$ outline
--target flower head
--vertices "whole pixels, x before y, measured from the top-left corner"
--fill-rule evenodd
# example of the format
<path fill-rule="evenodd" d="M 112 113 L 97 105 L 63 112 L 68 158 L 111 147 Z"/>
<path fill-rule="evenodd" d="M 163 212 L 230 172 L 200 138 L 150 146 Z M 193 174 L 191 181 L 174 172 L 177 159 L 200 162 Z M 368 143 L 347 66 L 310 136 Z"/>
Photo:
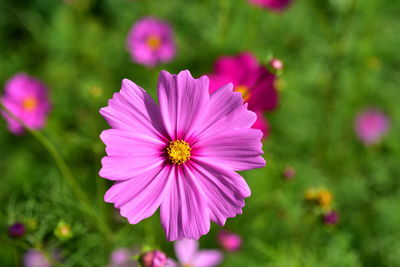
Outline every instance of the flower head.
<path fill-rule="evenodd" d="M 339 217 L 338 213 L 335 211 L 331 211 L 329 212 L 323 216 L 323 220 L 325 224 L 330 225 L 334 225 L 338 223 Z"/>
<path fill-rule="evenodd" d="M 292 1 L 293 0 L 247 0 L 251 3 L 258 6 L 274 11 L 282 11 L 287 8 Z"/>
<path fill-rule="evenodd" d="M 116 248 L 112 253 L 110 258 L 110 262 L 107 267 L 135 267 L 139 265 L 136 261 L 132 259 L 133 253 L 133 252 L 126 248 Z"/>
<path fill-rule="evenodd" d="M 70 225 L 66 223 L 63 221 L 59 221 L 54 231 L 55 236 L 59 238 L 61 240 L 65 240 L 69 239 L 73 236 L 73 232 Z"/>
<path fill-rule="evenodd" d="M 27 267 L 51 267 L 51 265 L 43 253 L 39 251 L 34 249 L 30 249 L 25 253 L 23 258 L 24 266 Z"/>
<path fill-rule="evenodd" d="M 24 236 L 26 232 L 26 228 L 24 224 L 20 222 L 17 222 L 9 226 L 8 231 L 10 236 L 14 238 L 18 238 Z"/>
<path fill-rule="evenodd" d="M 283 177 L 288 180 L 292 180 L 295 177 L 296 173 L 296 169 L 295 169 L 292 167 L 289 166 L 285 168 L 283 172 Z"/>
<path fill-rule="evenodd" d="M 372 145 L 377 143 L 381 140 L 384 135 L 388 130 L 390 125 L 388 117 L 381 111 L 376 109 L 368 109 L 363 111 L 358 115 L 356 119 L 355 126 L 356 132 L 360 140 L 366 145 Z"/>
<path fill-rule="evenodd" d="M 132 60 L 140 64 L 143 64 L 149 66 L 154 66 L 160 63 L 165 63 L 170 61 L 175 57 L 176 49 L 172 28 L 167 22 L 151 17 L 145 17 L 136 22 L 129 33 L 127 44 L 128 49 L 132 56 Z"/>
<path fill-rule="evenodd" d="M 39 129 L 44 126 L 50 107 L 46 86 L 40 81 L 35 78 L 31 77 L 24 73 L 19 73 L 12 77 L 5 85 L 5 93 L 0 99 L 2 103 L 7 109 L 10 112 L 28 126 L 33 129 Z M 5 112 L 1 112 L 1 113 L 8 123 L 8 127 L 11 132 L 15 134 L 22 134 L 24 131 L 24 127 Z"/>
<path fill-rule="evenodd" d="M 184 267 L 210 267 L 217 266 L 221 262 L 223 258 L 223 254 L 218 250 L 198 250 L 199 243 L 195 240 L 191 240 L 186 239 L 174 242 L 175 252 L 178 259 L 179 265 L 174 261 L 170 259 L 165 267 L 175 267 L 179 266 Z"/>
<path fill-rule="evenodd" d="M 218 242 L 225 250 L 233 252 L 234 251 L 236 251 L 240 249 L 242 241 L 241 237 L 237 234 L 225 230 L 221 230 L 218 234 Z"/>
<path fill-rule="evenodd" d="M 276 76 L 265 67 L 259 64 L 254 56 L 249 53 L 243 53 L 232 57 L 220 57 L 215 64 L 213 73 L 208 75 L 210 79 L 210 92 L 213 92 L 222 86 L 228 83 L 233 83 L 235 92 L 241 92 L 244 101 L 248 103 L 250 110 L 257 112 L 258 118 L 253 128 L 257 128 L 263 131 L 267 136 L 268 130 L 268 123 L 264 120 L 262 112 L 267 111 L 271 111 L 276 108 L 278 101 L 278 94 L 274 84 L 275 82 Z"/>
<path fill-rule="evenodd" d="M 250 196 L 250 190 L 245 180 L 234 171 L 248 170 L 265 166 L 265 162 L 262 156 L 261 131 L 250 128 L 256 119 L 256 115 L 247 109 L 239 93 L 235 93 L 231 84 L 222 87 L 210 95 L 208 91 L 209 81 L 206 76 L 194 80 L 189 71 L 183 71 L 176 76 L 162 70 L 159 78 L 158 89 L 159 104 L 155 103 L 151 97 L 141 88 L 127 79 L 123 80 L 121 92 L 115 93 L 108 106 L 99 111 L 113 128 L 101 133 L 101 138 L 106 145 L 107 156 L 103 158 L 100 176 L 116 182 L 105 194 L 105 201 L 113 203 L 131 223 L 135 224 L 150 216 L 160 207 L 160 215 L 162 224 L 169 241 L 187 238 L 196 239 L 208 232 L 211 220 L 223 226 L 228 217 L 234 217 L 242 212 L 245 197 Z"/>
<path fill-rule="evenodd" d="M 144 253 L 144 254 L 142 257 L 142 262 L 144 267 L 163 267 L 166 265 L 167 261 L 167 256 L 163 252 L 156 250 L 157 251 L 152 251 Z"/>

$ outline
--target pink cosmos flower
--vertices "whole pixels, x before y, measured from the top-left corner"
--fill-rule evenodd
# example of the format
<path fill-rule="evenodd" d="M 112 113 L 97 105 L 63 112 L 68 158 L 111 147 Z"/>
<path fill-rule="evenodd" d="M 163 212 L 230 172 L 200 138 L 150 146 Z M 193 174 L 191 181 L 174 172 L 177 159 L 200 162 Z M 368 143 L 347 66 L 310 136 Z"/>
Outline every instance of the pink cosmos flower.
<path fill-rule="evenodd" d="M 159 105 L 141 88 L 127 79 L 123 79 L 121 91 L 115 94 L 106 107 L 99 111 L 113 129 L 103 131 L 100 137 L 106 145 L 107 156 L 103 158 L 100 176 L 116 182 L 105 194 L 105 201 L 113 204 L 130 223 L 135 224 L 150 216 L 160 207 L 161 221 L 169 241 L 187 238 L 196 239 L 208 232 L 211 220 L 223 226 L 228 217 L 234 217 L 242 212 L 245 197 L 250 196 L 250 190 L 245 180 L 236 172 L 265 166 L 265 161 L 262 157 L 261 131 L 250 128 L 256 119 L 256 115 L 247 109 L 240 94 L 233 92 L 233 86 L 229 83 L 210 95 L 208 91 L 209 87 L 209 79 L 205 76 L 195 80 L 188 71 L 182 71 L 177 76 L 161 70 L 158 85 Z"/>
<path fill-rule="evenodd" d="M 171 27 L 168 23 L 152 17 L 144 17 L 134 24 L 128 36 L 127 47 L 132 57 L 132 60 L 137 63 L 149 66 L 154 66 L 160 63 L 170 62 L 175 56 L 176 52 L 176 47 L 173 34 L 173 31 Z"/>
<path fill-rule="evenodd" d="M 278 94 L 274 84 L 276 77 L 273 73 L 269 72 L 267 68 L 259 64 L 256 59 L 252 54 L 245 52 L 233 57 L 225 56 L 218 59 L 215 64 L 213 74 L 209 74 L 210 82 L 210 92 L 213 92 L 223 85 L 232 82 L 234 85 L 234 91 L 241 92 L 244 99 L 248 104 L 250 110 L 257 112 L 257 121 L 253 127 L 262 130 L 265 136 L 267 136 L 269 127 L 267 122 L 263 117 L 262 111 L 272 111 L 277 107 L 278 99 Z"/>
<path fill-rule="evenodd" d="M 218 234 L 217 239 L 218 237 L 218 243 L 226 250 L 232 252 L 239 250 L 241 246 L 242 241 L 241 237 L 237 234 L 225 230 L 221 230 Z"/>
<path fill-rule="evenodd" d="M 388 131 L 390 123 L 388 118 L 382 111 L 375 109 L 371 108 L 363 111 L 359 113 L 356 119 L 355 126 L 356 132 L 361 141 L 366 145 L 372 145 L 378 143 L 386 133 Z"/>
<path fill-rule="evenodd" d="M 50 105 L 47 92 L 47 87 L 40 81 L 35 78 L 31 77 L 24 73 L 19 73 L 12 77 L 5 85 L 5 93 L 0 99 L 3 105 L 15 116 L 24 122 L 29 127 L 33 129 L 41 129 L 44 125 L 46 121 L 47 115 L 50 109 Z M 5 112 L 1 112 L 2 116 L 7 120 L 9 130 L 15 134 L 22 134 L 24 130 L 23 126 L 12 118 Z"/>
<path fill-rule="evenodd" d="M 281 11 L 288 7 L 292 0 L 247 0 L 251 3 L 264 8 L 274 11 Z"/>
<path fill-rule="evenodd" d="M 30 249 L 25 253 L 23 257 L 24 267 L 50 267 L 52 266 L 46 258 L 44 254 L 43 253 L 39 251 L 34 249 Z"/>
<path fill-rule="evenodd" d="M 221 262 L 223 258 L 223 254 L 218 250 L 198 250 L 199 243 L 195 240 L 191 240 L 186 239 L 174 242 L 175 252 L 178 259 L 179 265 L 172 259 L 168 259 L 168 263 L 167 263 L 166 267 L 176 267 L 180 266 L 184 267 L 188 266 L 193 267 L 210 267 L 217 266 Z"/>

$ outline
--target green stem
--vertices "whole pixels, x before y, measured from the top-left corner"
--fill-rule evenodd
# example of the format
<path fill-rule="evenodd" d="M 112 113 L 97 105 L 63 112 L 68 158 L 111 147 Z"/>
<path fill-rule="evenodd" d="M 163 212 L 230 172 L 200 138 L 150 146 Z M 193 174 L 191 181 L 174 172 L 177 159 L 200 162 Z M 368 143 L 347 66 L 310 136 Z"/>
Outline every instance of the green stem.
<path fill-rule="evenodd" d="M 103 233 L 107 241 L 111 242 L 112 238 L 112 234 L 111 231 L 105 223 L 101 214 L 95 212 L 95 208 L 91 207 L 90 202 L 87 196 L 78 183 L 72 172 L 55 147 L 41 132 L 32 129 L 28 126 L 20 119 L 13 114 L 0 102 L 0 106 L 9 116 L 20 124 L 42 144 L 53 158 L 64 179 L 81 204 L 82 209 L 89 214 L 97 227 L 98 227 L 99 231 Z"/>

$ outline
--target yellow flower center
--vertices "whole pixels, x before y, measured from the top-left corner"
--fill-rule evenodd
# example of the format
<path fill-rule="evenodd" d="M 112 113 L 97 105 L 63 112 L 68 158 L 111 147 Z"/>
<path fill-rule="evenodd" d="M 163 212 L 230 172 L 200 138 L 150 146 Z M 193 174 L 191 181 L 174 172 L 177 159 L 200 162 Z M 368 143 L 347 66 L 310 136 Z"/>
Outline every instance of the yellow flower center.
<path fill-rule="evenodd" d="M 186 264 L 182 265 L 182 267 L 191 267 L 193 266 L 189 264 Z"/>
<path fill-rule="evenodd" d="M 162 42 L 159 36 L 152 34 L 154 35 L 149 35 L 147 38 L 146 43 L 150 49 L 154 51 L 159 49 L 162 43 Z"/>
<path fill-rule="evenodd" d="M 244 101 L 247 101 L 249 99 L 250 95 L 249 88 L 247 86 L 243 85 L 239 85 L 234 88 L 234 91 L 239 92 L 242 94 L 242 99 L 243 97 Z"/>
<path fill-rule="evenodd" d="M 185 162 L 190 159 L 191 153 L 190 151 L 192 150 L 187 142 L 186 142 L 182 140 L 175 140 L 177 141 L 172 141 L 170 142 L 168 148 L 167 146 L 167 151 L 169 158 L 173 164 L 181 164 Z"/>
<path fill-rule="evenodd" d="M 30 111 L 34 110 L 37 106 L 38 104 L 36 98 L 32 97 L 28 97 L 24 99 L 22 104 L 24 109 L 28 111 Z"/>

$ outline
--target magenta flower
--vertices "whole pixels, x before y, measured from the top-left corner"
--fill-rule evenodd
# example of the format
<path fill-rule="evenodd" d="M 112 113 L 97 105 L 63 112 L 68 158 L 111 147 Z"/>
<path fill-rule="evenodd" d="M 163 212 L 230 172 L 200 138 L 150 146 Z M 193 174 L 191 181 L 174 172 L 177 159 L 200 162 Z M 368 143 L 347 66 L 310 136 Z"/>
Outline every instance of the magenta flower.
<path fill-rule="evenodd" d="M 121 91 L 114 94 L 107 107 L 100 109 L 101 113 L 113 129 L 103 131 L 101 138 L 106 145 L 107 156 L 103 158 L 100 176 L 117 182 L 105 193 L 105 201 L 113 204 L 130 223 L 135 224 L 150 216 L 160 207 L 161 221 L 169 241 L 187 238 L 196 239 L 208 232 L 211 220 L 223 226 L 228 217 L 234 217 L 242 212 L 244 205 L 244 198 L 250 196 L 250 190 L 245 180 L 235 172 L 266 166 L 262 156 L 261 131 L 250 128 L 256 119 L 256 115 L 248 110 L 239 93 L 232 92 L 233 86 L 229 83 L 210 95 L 208 91 L 209 81 L 206 76 L 194 80 L 189 71 L 182 71 L 177 76 L 161 70 L 158 85 L 159 105 L 141 88 L 127 79 L 123 80 Z"/>
<path fill-rule="evenodd" d="M 2 103 L 13 115 L 21 120 L 29 127 L 33 129 L 39 129 L 43 127 L 46 121 L 47 115 L 50 109 L 50 105 L 47 93 L 47 88 L 43 83 L 35 78 L 31 77 L 24 73 L 19 73 L 12 77 L 5 85 L 5 94 L 0 99 Z M 8 127 L 11 132 L 15 134 L 22 134 L 24 130 L 23 126 L 12 118 L 5 112 L 1 112 L 1 113 L 8 123 Z"/>
<path fill-rule="evenodd" d="M 381 111 L 376 109 L 368 109 L 363 111 L 358 115 L 356 119 L 355 126 L 356 132 L 360 140 L 366 145 L 372 145 L 378 143 L 386 133 L 388 131 L 390 124 L 389 120 L 385 114 Z"/>
<path fill-rule="evenodd" d="M 323 218 L 324 223 L 328 225 L 333 225 L 337 224 L 339 220 L 339 216 L 337 212 L 335 211 L 330 211 L 330 212 L 324 215 Z"/>
<path fill-rule="evenodd" d="M 217 60 L 215 65 L 213 74 L 208 75 L 210 79 L 210 92 L 213 92 L 222 86 L 228 83 L 234 83 L 234 90 L 242 93 L 242 97 L 249 104 L 249 109 L 258 113 L 258 119 L 253 128 L 257 128 L 263 131 L 266 137 L 268 133 L 268 125 L 262 115 L 262 111 L 272 111 L 277 107 L 278 99 L 278 94 L 274 84 L 276 77 L 275 75 L 268 71 L 268 69 L 258 63 L 256 58 L 251 53 L 242 53 L 233 57 L 222 57 Z"/>
<path fill-rule="evenodd" d="M 154 66 L 160 63 L 170 62 L 175 56 L 176 52 L 176 47 L 172 28 L 168 23 L 152 17 L 145 17 L 136 22 L 133 26 L 128 36 L 127 47 L 132 57 L 132 60 L 137 63 L 149 66 Z"/>
<path fill-rule="evenodd" d="M 23 257 L 24 267 L 50 267 L 52 266 L 46 258 L 44 254 L 43 253 L 39 251 L 34 249 L 30 249 L 25 253 Z"/>
<path fill-rule="evenodd" d="M 237 234 L 225 230 L 221 230 L 218 234 L 217 239 L 218 237 L 218 243 L 226 250 L 232 252 L 239 250 L 241 246 L 242 241 L 241 237 Z"/>
<path fill-rule="evenodd" d="M 293 0 L 247 0 L 251 3 L 264 8 L 267 9 L 274 11 L 282 11 L 287 8 L 292 1 Z"/>
<path fill-rule="evenodd" d="M 162 252 L 157 250 L 155 251 L 151 251 L 144 253 L 144 255 L 142 257 L 142 262 L 144 267 L 163 267 L 166 265 L 167 261 L 168 260 L 166 254 Z"/>
<path fill-rule="evenodd" d="M 175 252 L 178 259 L 179 265 L 172 259 L 168 259 L 168 263 L 167 263 L 166 267 L 176 267 L 180 266 L 184 267 L 188 266 L 193 267 L 210 267 L 217 266 L 221 262 L 223 258 L 223 254 L 218 250 L 198 250 L 199 243 L 195 240 L 191 240 L 186 239 L 174 242 Z"/>
<path fill-rule="evenodd" d="M 26 232 L 26 228 L 24 224 L 20 222 L 17 222 L 9 226 L 8 231 L 9 235 L 14 238 L 19 238 L 24 236 Z"/>

